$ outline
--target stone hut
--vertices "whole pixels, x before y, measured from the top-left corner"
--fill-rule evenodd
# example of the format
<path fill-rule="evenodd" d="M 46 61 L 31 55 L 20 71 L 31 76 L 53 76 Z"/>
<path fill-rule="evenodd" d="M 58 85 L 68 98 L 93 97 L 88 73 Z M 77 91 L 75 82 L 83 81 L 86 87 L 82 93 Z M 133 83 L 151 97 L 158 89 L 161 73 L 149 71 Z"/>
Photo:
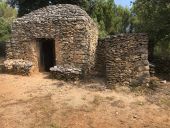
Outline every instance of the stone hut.
<path fill-rule="evenodd" d="M 49 71 L 50 67 L 52 70 L 52 74 L 58 78 L 70 79 L 72 77 L 77 78 L 81 73 L 81 76 L 89 76 L 96 73 L 102 77 L 106 78 L 106 83 L 110 89 L 116 85 L 145 85 L 149 83 L 149 79 L 150 75 L 149 73 L 148 50 L 148 38 L 146 34 L 139 33 L 137 34 L 127 34 L 113 35 L 106 38 L 98 41 L 98 30 L 96 25 L 86 12 L 77 6 L 73 5 L 65 4 L 60 4 L 42 8 L 34 11 L 22 17 L 15 20 L 12 25 L 12 37 L 11 41 L 7 45 L 7 60 L 4 62 L 5 68 L 13 73 L 28 75 L 33 71 Z"/>
<path fill-rule="evenodd" d="M 45 7 L 34 11 L 22 17 L 15 20 L 12 25 L 12 37 L 11 41 L 7 46 L 7 56 L 8 64 L 6 61 L 6 66 L 13 65 L 11 68 L 15 68 L 14 64 L 15 65 L 27 68 L 27 73 L 29 70 L 40 71 L 48 71 L 50 67 L 57 65 L 67 65 L 86 70 L 85 72 L 87 73 L 94 67 L 95 61 L 95 54 L 98 37 L 98 30 L 96 25 L 86 12 L 77 6 L 73 5 L 65 4 L 60 4 L 58 5 L 54 5 Z"/>

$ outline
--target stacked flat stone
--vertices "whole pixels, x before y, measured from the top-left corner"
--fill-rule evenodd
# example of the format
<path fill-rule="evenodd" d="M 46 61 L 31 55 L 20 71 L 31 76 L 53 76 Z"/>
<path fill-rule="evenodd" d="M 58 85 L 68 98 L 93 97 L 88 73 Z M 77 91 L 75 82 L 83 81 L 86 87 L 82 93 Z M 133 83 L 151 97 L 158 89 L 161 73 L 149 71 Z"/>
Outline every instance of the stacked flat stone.
<path fill-rule="evenodd" d="M 119 34 L 121 35 L 111 36 L 105 39 L 106 47 L 106 79 L 108 87 L 111 88 L 115 86 L 116 85 L 133 85 L 131 86 L 145 85 L 149 83 L 150 74 L 149 73 L 148 51 L 148 38 L 146 34 Z"/>
<path fill-rule="evenodd" d="M 11 59 L 13 60 L 8 60 L 4 61 L 4 71 L 11 73 L 13 73 L 23 75 L 29 75 L 31 73 L 33 65 L 32 62 L 23 60 L 21 59 L 15 59 L 17 60 Z"/>
<path fill-rule="evenodd" d="M 153 76 L 151 77 L 155 76 L 155 65 L 150 63 L 149 65 L 150 69 L 149 72 L 150 70 L 150 76 Z"/>
<path fill-rule="evenodd" d="M 79 7 L 74 5 L 66 4 L 60 4 L 56 5 L 53 5 L 38 9 L 22 17 L 15 20 L 12 25 L 12 37 L 11 42 L 7 44 L 7 59 L 19 59 L 28 60 L 32 62 L 35 66 L 33 67 L 39 70 L 39 46 L 39 39 L 51 39 L 55 40 L 55 47 L 56 65 L 62 65 L 67 64 L 78 68 L 82 68 L 85 64 L 88 67 L 87 70 L 89 70 L 93 68 L 95 64 L 95 53 L 98 37 L 98 31 L 97 26 L 94 21 L 90 18 L 86 12 Z M 85 71 L 88 73 L 91 71 Z M 85 74 L 88 75 L 90 74 Z"/>
<path fill-rule="evenodd" d="M 55 66 L 51 68 L 50 67 L 50 71 L 51 73 L 53 78 L 55 78 L 59 80 L 64 80 L 68 81 L 72 80 L 76 81 L 74 80 L 78 80 L 82 78 L 82 70 L 80 68 L 76 68 L 71 66 L 66 65 L 64 66 L 59 65 Z"/>

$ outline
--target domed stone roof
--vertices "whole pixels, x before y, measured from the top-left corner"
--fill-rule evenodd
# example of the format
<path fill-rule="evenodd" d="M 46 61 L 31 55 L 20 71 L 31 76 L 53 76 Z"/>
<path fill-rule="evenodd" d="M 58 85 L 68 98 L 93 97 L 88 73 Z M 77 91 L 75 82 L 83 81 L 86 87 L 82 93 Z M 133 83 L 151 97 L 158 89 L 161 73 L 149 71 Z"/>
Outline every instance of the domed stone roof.
<path fill-rule="evenodd" d="M 90 23 L 94 22 L 92 20 L 86 12 L 87 11 L 85 11 L 79 7 L 75 5 L 67 4 L 56 4 L 58 5 L 53 5 L 41 8 L 23 16 L 24 17 L 19 18 L 14 22 L 17 22 L 22 23 L 22 21 L 24 21 L 23 23 L 32 22 L 35 21 L 39 22 L 48 20 L 52 21 L 61 20 L 69 20 L 67 21 L 72 20 L 70 21 L 77 20 L 82 20 Z"/>

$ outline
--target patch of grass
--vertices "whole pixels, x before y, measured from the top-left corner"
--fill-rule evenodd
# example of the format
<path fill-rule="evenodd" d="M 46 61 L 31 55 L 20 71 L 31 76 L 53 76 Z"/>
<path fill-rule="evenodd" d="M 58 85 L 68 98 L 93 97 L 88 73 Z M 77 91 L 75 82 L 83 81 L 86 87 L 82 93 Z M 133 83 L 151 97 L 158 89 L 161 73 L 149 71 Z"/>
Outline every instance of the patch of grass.
<path fill-rule="evenodd" d="M 135 86 L 131 86 L 130 88 L 131 92 L 135 92 L 137 94 L 135 95 L 140 95 L 149 94 L 157 89 L 160 85 L 160 83 L 158 79 L 152 78 L 149 83 L 148 85 Z"/>
<path fill-rule="evenodd" d="M 111 103 L 112 108 L 113 107 L 124 108 L 126 107 L 124 102 L 120 100 L 118 100 Z"/>
<path fill-rule="evenodd" d="M 95 95 L 92 103 L 96 105 L 96 106 L 100 105 L 103 100 L 104 100 L 103 97 L 99 96 L 100 95 Z"/>
<path fill-rule="evenodd" d="M 139 105 L 140 106 L 144 106 L 145 103 L 141 101 L 135 101 L 137 102 L 132 102 L 132 104 Z"/>
<path fill-rule="evenodd" d="M 169 107 L 170 107 L 170 99 L 166 98 L 162 98 L 161 100 L 160 98 L 160 102 L 159 100 L 160 104 L 165 105 Z"/>
<path fill-rule="evenodd" d="M 112 97 L 107 96 L 106 99 L 106 100 L 111 101 L 112 101 L 116 98 L 112 96 Z"/>
<path fill-rule="evenodd" d="M 119 93 L 120 92 L 126 93 L 130 93 L 131 91 L 130 92 L 130 87 L 128 86 L 115 86 L 115 91 Z"/>
<path fill-rule="evenodd" d="M 84 96 L 82 97 L 80 98 L 85 101 L 86 100 L 86 96 Z"/>
<path fill-rule="evenodd" d="M 51 124 L 50 127 L 51 128 L 59 128 L 61 127 L 55 124 Z"/>
<path fill-rule="evenodd" d="M 76 110 L 78 111 L 87 112 L 91 112 L 95 109 L 94 108 L 93 106 L 82 105 L 84 106 L 80 106 L 82 107 Z"/>
<path fill-rule="evenodd" d="M 149 89 L 156 90 L 156 88 L 161 84 L 156 80 L 151 80 L 149 84 Z"/>
<path fill-rule="evenodd" d="M 148 88 L 143 86 L 138 86 L 140 87 L 131 87 L 131 92 L 132 92 L 136 93 L 134 94 L 138 96 L 146 94 L 148 92 Z"/>

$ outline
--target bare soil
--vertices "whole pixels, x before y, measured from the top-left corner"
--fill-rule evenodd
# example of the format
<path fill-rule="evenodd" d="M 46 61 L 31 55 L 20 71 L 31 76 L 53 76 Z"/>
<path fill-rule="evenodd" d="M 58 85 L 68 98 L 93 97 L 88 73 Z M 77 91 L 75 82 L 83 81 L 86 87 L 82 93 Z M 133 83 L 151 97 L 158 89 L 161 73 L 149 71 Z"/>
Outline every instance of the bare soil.
<path fill-rule="evenodd" d="M 93 80 L 89 83 L 73 82 L 75 83 L 53 80 L 48 78 L 48 74 L 37 74 L 30 77 L 19 76 L 15 75 L 0 74 L 0 128 L 170 128 L 170 83 L 164 84 L 154 87 L 150 90 L 140 89 L 131 89 L 127 87 L 119 87 L 114 90 L 108 90 L 103 87 L 103 82 L 99 80 Z"/>

